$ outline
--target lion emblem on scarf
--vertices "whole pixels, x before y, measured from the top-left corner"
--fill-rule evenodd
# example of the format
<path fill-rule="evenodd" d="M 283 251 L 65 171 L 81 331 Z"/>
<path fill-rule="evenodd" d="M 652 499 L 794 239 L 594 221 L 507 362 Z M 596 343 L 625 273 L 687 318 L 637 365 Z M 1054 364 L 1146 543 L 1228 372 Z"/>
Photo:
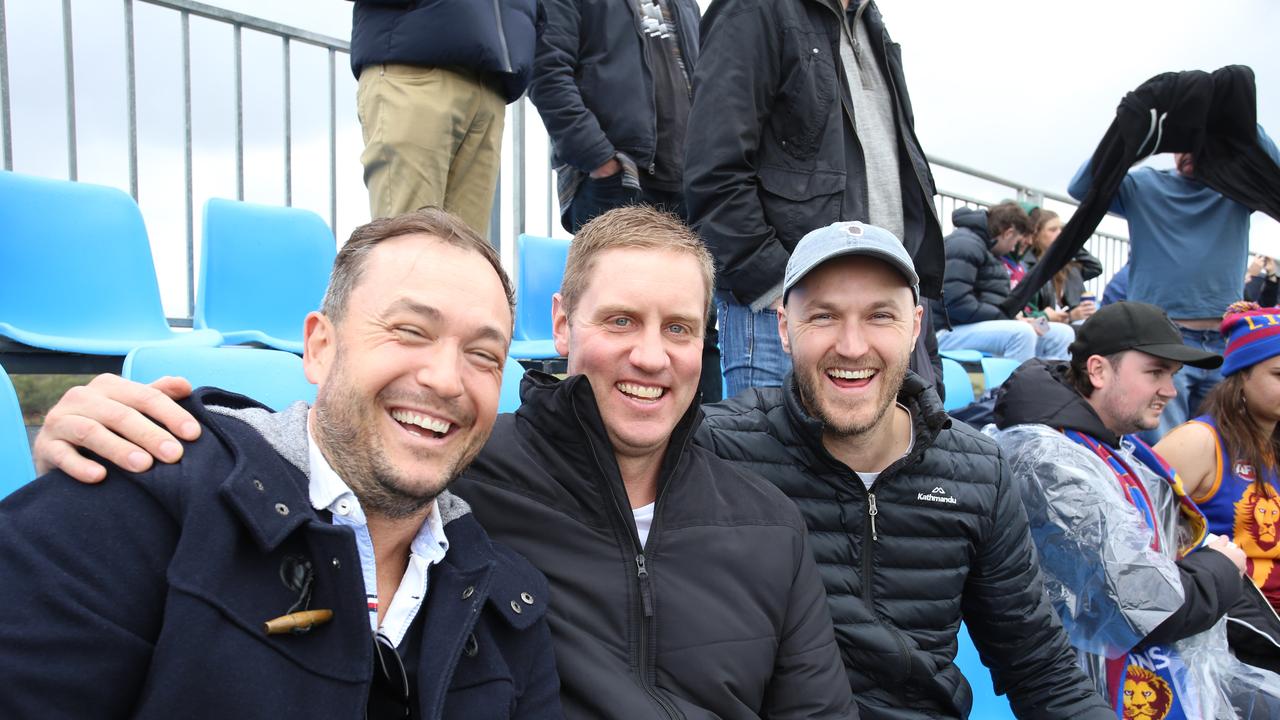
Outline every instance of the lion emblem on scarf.
<path fill-rule="evenodd" d="M 1239 502 L 1235 503 L 1235 540 L 1248 559 L 1249 576 L 1260 587 L 1264 586 L 1274 567 L 1274 559 L 1280 557 L 1280 498 L 1270 486 L 1264 486 L 1260 494 L 1255 483 L 1246 489 Z"/>
<path fill-rule="evenodd" d="M 1173 703 L 1172 690 L 1166 681 L 1153 672 L 1138 665 L 1129 665 L 1126 671 L 1122 698 L 1123 704 L 1122 720 L 1164 720 L 1169 713 Z"/>

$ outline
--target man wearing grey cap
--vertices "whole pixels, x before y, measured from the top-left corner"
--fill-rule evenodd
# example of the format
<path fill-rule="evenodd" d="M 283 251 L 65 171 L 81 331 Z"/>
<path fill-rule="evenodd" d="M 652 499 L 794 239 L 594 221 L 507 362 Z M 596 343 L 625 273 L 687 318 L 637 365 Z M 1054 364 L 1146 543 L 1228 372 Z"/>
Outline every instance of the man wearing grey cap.
<path fill-rule="evenodd" d="M 1045 595 L 1025 513 L 1004 460 L 993 442 L 946 415 L 934 390 L 906 367 L 922 321 L 917 274 L 907 252 L 890 232 L 871 225 L 839 222 L 805 235 L 788 260 L 778 332 L 795 368 L 781 388 L 755 389 L 704 410 L 708 414 L 698 440 L 722 457 L 764 475 L 797 503 L 811 532 L 811 547 L 822 573 L 847 675 L 863 718 L 962 718 L 968 715 L 973 694 L 954 662 L 957 627 L 963 619 L 1000 689 L 1021 718 L 1115 718 L 1076 665 L 1075 655 Z"/>

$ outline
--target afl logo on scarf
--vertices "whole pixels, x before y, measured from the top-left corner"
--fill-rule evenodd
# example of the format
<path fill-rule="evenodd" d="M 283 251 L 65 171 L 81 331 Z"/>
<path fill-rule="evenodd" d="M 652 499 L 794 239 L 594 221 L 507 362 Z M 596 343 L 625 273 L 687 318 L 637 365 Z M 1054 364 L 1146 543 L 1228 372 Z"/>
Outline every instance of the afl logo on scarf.
<path fill-rule="evenodd" d="M 1240 478 L 1249 482 L 1254 482 L 1256 479 L 1256 474 L 1252 465 L 1238 460 L 1233 466 L 1233 473 Z"/>

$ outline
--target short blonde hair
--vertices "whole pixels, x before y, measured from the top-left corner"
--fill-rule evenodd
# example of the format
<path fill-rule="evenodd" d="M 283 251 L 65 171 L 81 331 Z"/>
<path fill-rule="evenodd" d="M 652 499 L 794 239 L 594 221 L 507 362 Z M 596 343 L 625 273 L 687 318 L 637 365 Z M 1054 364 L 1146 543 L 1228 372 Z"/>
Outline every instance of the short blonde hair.
<path fill-rule="evenodd" d="M 673 214 L 646 205 L 617 208 L 596 217 L 581 228 L 571 243 L 560 293 L 566 315 L 572 315 L 581 296 L 585 292 L 598 255 L 609 250 L 628 248 L 672 251 L 689 255 L 697 262 L 706 288 L 704 317 L 709 310 L 714 284 L 714 267 L 711 255 L 705 245 L 687 225 Z"/>

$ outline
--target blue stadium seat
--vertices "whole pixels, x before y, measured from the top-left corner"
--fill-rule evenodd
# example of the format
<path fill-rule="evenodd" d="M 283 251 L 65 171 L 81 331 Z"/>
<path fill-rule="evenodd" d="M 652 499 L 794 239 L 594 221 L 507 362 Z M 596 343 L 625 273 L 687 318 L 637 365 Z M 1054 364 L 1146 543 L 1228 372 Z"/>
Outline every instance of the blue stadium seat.
<path fill-rule="evenodd" d="M 148 383 L 166 375 L 180 376 L 189 380 L 194 387 L 213 386 L 248 396 L 276 410 L 281 410 L 299 399 L 313 404 L 317 389 L 305 377 L 301 358 L 291 353 L 276 350 L 242 347 L 198 348 L 148 347 L 134 350 L 126 356 L 121 373 L 127 379 Z"/>
<path fill-rule="evenodd" d="M 963 407 L 973 402 L 974 398 L 973 388 L 967 372 L 958 362 L 949 358 L 943 357 L 942 361 L 945 396 L 944 409 L 950 411 Z"/>
<path fill-rule="evenodd" d="M 552 338 L 552 294 L 559 292 L 565 268 L 570 241 L 520 234 L 516 241 L 516 311 L 511 356 L 520 359 L 549 359 L 559 357 Z"/>
<path fill-rule="evenodd" d="M 302 354 L 302 330 L 305 314 L 320 307 L 336 253 L 335 238 L 323 219 L 309 210 L 262 205 L 212 198 L 204 206 L 202 257 L 193 326 L 218 330 L 227 344 L 253 343 Z"/>
<path fill-rule="evenodd" d="M 1008 378 L 1021 364 L 1018 360 L 1009 358 L 983 357 L 981 361 L 985 382 L 985 388 L 989 390 L 1002 385 Z"/>
<path fill-rule="evenodd" d="M 35 473 L 22 414 L 16 393 L 6 372 L 0 367 L 0 498 L 4 497 L 35 477 Z"/>
<path fill-rule="evenodd" d="M 980 362 L 985 355 L 981 351 L 968 349 L 952 349 L 950 350 L 940 350 L 939 355 L 944 358 L 949 358 L 960 363 L 975 363 Z"/>
<path fill-rule="evenodd" d="M 508 357 L 504 368 L 498 409 L 498 413 L 513 413 L 521 404 L 520 387 L 525 370 L 514 357 Z"/>
<path fill-rule="evenodd" d="M 1015 716 L 1006 697 L 996 694 L 988 668 L 983 664 L 968 632 L 966 626 L 962 623 L 959 628 L 957 639 L 958 647 L 955 664 L 968 681 L 973 691 L 973 703 L 970 717 L 976 720 L 1013 720 Z"/>
<path fill-rule="evenodd" d="M 162 306 L 151 251 L 140 210 L 130 196 L 116 188 L 48 179 L 0 171 L 0 334 L 25 345 L 66 352 L 122 356 L 135 347 L 158 344 L 210 346 L 220 344 L 222 337 L 213 330 L 175 332 L 168 326 Z"/>

